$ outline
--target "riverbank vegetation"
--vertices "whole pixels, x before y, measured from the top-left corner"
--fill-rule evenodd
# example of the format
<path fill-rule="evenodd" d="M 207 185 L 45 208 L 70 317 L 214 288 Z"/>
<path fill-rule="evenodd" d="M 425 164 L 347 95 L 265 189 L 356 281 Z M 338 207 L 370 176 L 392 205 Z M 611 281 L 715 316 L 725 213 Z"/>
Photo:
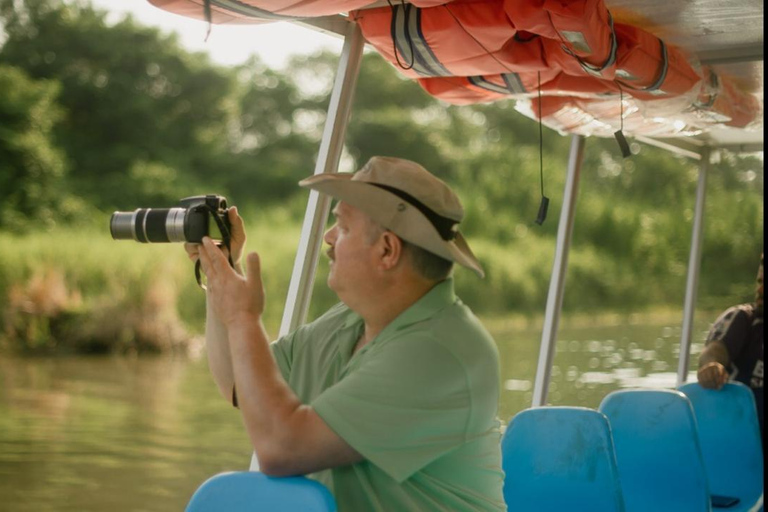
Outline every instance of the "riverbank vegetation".
<path fill-rule="evenodd" d="M 186 350 L 203 330 L 204 299 L 181 247 L 110 240 L 107 225 L 112 210 L 173 206 L 184 196 L 216 192 L 237 204 L 248 225 L 249 249 L 261 251 L 269 300 L 266 322 L 271 333 L 276 334 L 288 284 L 307 193 L 296 186 L 297 180 L 312 173 L 337 57 L 329 54 L 295 58 L 285 69 L 271 69 L 255 59 L 241 66 L 223 67 L 182 49 L 176 39 L 128 19 L 116 20 L 80 1 L 77 5 L 50 0 L 0 1 L 0 349 L 34 352 L 132 352 Z M 545 192 L 553 201 L 544 226 L 534 224 L 540 198 L 538 125 L 516 112 L 513 101 L 459 108 L 438 103 L 373 53 L 365 53 L 341 167 L 350 172 L 376 154 L 400 156 L 418 161 L 457 188 L 467 210 L 463 230 L 488 273 L 482 281 L 460 270 L 455 273 L 459 295 L 480 314 L 534 316 L 544 311 L 570 140 L 545 129 L 543 171 Z M 698 170 L 697 164 L 658 149 L 633 143 L 634 156 L 623 160 L 614 141 L 589 138 L 586 147 L 564 308 L 589 315 L 607 310 L 623 313 L 682 306 Z M 716 310 L 751 298 L 758 255 L 763 250 L 763 155 L 742 157 L 721 151 L 709 170 L 699 307 Z M 318 314 L 336 299 L 324 285 L 325 264 L 320 265 L 310 317 Z"/>

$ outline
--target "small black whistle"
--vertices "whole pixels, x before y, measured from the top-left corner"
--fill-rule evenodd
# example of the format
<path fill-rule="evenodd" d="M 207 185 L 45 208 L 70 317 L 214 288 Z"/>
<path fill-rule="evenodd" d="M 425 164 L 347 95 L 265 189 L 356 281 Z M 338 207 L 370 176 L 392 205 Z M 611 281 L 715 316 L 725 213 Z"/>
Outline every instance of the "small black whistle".
<path fill-rule="evenodd" d="M 628 143 L 621 129 L 613 133 L 620 148 L 623 158 L 631 157 L 631 151 Z"/>
<path fill-rule="evenodd" d="M 549 202 L 549 198 L 543 195 L 538 212 L 538 214 L 535 223 L 541 226 L 545 220 L 547 216 Z"/>

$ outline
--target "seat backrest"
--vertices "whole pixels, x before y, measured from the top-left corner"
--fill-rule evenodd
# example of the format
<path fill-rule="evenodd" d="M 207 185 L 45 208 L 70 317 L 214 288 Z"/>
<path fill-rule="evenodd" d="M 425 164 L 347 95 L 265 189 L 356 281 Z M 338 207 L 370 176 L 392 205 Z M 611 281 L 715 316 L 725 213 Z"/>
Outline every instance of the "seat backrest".
<path fill-rule="evenodd" d="M 502 466 L 505 473 L 504 488 L 504 497 L 509 510 L 534 510 L 541 512 L 571 510 L 588 510 L 592 512 L 620 512 L 624 510 L 613 445 L 607 420 L 604 415 L 594 410 L 578 407 L 540 407 L 521 411 L 511 421 L 502 439 Z"/>
<path fill-rule="evenodd" d="M 614 391 L 605 397 L 599 408 L 608 418 L 613 436 L 622 488 L 627 511 L 682 512 L 692 511 L 703 512 L 711 510 L 709 491 L 698 439 L 694 414 L 689 400 L 679 391 L 654 389 L 650 390 L 626 390 Z"/>
<path fill-rule="evenodd" d="M 258 512 L 262 511 L 301 512 L 336 512 L 335 501 L 328 489 L 318 482 L 301 477 L 271 478 L 259 472 L 230 472 L 216 475 L 205 481 L 195 492 L 186 508 L 186 512 Z"/>
<path fill-rule="evenodd" d="M 703 458 L 712 494 L 738 497 L 743 503 L 756 503 L 763 491 L 763 470 L 762 444 L 753 392 L 742 383 L 728 383 L 720 390 L 705 389 L 697 383 L 684 384 L 679 388 L 691 401 L 696 417 Z"/>

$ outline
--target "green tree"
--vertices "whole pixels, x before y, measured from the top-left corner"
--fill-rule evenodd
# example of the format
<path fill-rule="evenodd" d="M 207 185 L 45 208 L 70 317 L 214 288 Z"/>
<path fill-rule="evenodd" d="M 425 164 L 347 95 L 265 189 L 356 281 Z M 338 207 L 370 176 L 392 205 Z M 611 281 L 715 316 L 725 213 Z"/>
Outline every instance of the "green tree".
<path fill-rule="evenodd" d="M 218 157 L 227 149 L 227 128 L 234 105 L 228 103 L 234 84 L 232 77 L 209 63 L 205 56 L 182 51 L 175 37 L 163 35 L 156 29 L 139 26 L 130 17 L 112 26 L 107 24 L 104 13 L 84 4 L 71 5 L 51 0 L 3 1 L 0 5 L 0 17 L 5 26 L 6 40 L 0 52 L 0 62 L 20 67 L 36 80 L 55 79 L 61 83 L 59 101 L 65 114 L 54 130 L 56 141 L 69 157 L 73 186 L 90 201 L 102 207 L 135 207 L 138 200 L 165 201 L 175 200 L 179 190 L 192 190 L 200 182 L 207 183 L 226 170 Z"/>
<path fill-rule="evenodd" d="M 56 213 L 64 199 L 62 187 L 66 169 L 64 155 L 55 145 L 51 136 L 52 129 L 61 116 L 61 110 L 55 101 L 59 92 L 59 84 L 51 80 L 34 80 L 20 69 L 0 64 L 0 188 L 3 197 L 0 203 L 0 227 L 18 229 L 34 222 L 53 223 Z"/>

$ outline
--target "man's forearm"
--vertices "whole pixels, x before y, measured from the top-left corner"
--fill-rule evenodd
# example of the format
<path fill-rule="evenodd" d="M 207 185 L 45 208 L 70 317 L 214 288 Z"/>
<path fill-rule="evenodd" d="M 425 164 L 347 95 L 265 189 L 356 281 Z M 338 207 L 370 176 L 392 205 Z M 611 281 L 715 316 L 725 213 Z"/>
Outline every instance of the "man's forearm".
<path fill-rule="evenodd" d="M 233 402 L 234 384 L 235 382 L 226 327 L 216 316 L 206 294 L 206 325 L 205 332 L 206 348 L 209 367 L 216 383 L 221 393 L 226 400 L 231 403 Z"/>
<path fill-rule="evenodd" d="M 730 364 L 730 357 L 727 349 L 721 341 L 715 341 L 711 342 L 704 347 L 699 359 L 699 368 L 700 368 L 710 363 L 716 362 L 721 364 L 726 368 L 728 368 Z"/>
<path fill-rule="evenodd" d="M 260 319 L 256 317 L 246 317 L 241 321 L 231 324 L 228 330 L 233 370 L 238 392 L 238 403 L 254 448 L 262 465 L 269 465 L 272 460 L 284 458 L 285 453 L 290 451 L 291 445 L 292 422 L 294 415 L 303 405 L 285 381 L 275 361 L 266 332 Z"/>

